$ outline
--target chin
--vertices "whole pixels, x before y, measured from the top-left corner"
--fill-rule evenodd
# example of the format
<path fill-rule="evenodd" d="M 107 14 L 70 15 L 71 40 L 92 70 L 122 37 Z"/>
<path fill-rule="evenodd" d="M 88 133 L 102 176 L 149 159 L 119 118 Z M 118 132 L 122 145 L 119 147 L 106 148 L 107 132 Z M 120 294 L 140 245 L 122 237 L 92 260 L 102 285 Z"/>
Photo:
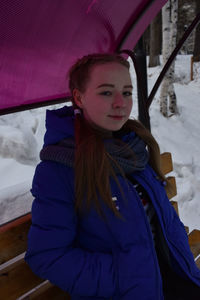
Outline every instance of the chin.
<path fill-rule="evenodd" d="M 113 129 L 111 130 L 114 131 L 119 131 L 122 127 L 121 125 L 121 127 Z"/>
<path fill-rule="evenodd" d="M 124 123 L 122 125 L 110 127 L 110 129 L 107 129 L 113 131 L 117 131 L 121 129 L 123 127 Z"/>

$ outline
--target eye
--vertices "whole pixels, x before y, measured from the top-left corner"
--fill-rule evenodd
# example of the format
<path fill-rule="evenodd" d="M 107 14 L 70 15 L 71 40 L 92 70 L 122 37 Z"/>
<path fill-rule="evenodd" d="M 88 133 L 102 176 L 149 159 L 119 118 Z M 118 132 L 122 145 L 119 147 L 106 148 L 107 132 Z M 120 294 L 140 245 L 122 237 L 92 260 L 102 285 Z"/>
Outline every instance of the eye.
<path fill-rule="evenodd" d="M 100 95 L 109 96 L 113 95 L 112 94 L 112 92 L 108 91 L 104 91 L 100 93 Z"/>
<path fill-rule="evenodd" d="M 132 92 L 128 91 L 124 91 L 123 94 L 123 96 L 127 97 L 132 96 Z"/>

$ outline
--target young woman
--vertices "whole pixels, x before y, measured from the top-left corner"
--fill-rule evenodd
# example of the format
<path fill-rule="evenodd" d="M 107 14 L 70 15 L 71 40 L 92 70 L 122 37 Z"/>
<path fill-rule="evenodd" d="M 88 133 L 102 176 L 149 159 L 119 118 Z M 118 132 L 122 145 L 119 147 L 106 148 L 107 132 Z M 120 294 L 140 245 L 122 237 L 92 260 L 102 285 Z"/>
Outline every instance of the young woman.
<path fill-rule="evenodd" d="M 42 278 L 47 279 L 70 294 L 72 300 L 99 300 L 103 299 L 124 300 L 137 300 L 186 299 L 195 300 L 200 299 L 200 271 L 196 266 L 188 244 L 187 235 L 183 226 L 166 195 L 166 191 L 169 187 L 160 169 L 160 154 L 158 144 L 149 132 L 138 121 L 129 119 L 132 107 L 132 85 L 129 73 L 129 64 L 124 58 L 114 54 L 95 54 L 82 57 L 70 70 L 69 85 L 72 95 L 73 106 L 47 112 L 46 125 L 47 129 L 44 140 L 44 146 L 41 152 L 41 163 L 37 166 L 33 182 L 32 193 L 35 198 L 32 208 L 32 224 L 29 234 L 28 248 L 25 259 L 35 273 Z"/>

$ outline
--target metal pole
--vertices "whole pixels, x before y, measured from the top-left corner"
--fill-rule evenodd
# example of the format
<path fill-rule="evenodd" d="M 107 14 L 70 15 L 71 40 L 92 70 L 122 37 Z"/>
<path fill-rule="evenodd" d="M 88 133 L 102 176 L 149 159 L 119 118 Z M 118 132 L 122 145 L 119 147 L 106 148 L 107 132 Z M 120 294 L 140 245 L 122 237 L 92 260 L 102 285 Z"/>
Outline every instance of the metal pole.
<path fill-rule="evenodd" d="M 135 53 L 138 70 L 140 79 L 137 83 L 138 104 L 138 111 L 139 119 L 143 124 L 144 126 L 150 130 L 150 118 L 149 113 L 147 107 L 148 89 L 147 76 L 147 72 L 146 53 L 144 47 L 143 37 L 141 37 L 137 44 L 135 48 Z"/>
<path fill-rule="evenodd" d="M 149 109 L 150 106 L 157 91 L 165 75 L 174 59 L 178 53 L 183 44 L 191 33 L 200 20 L 200 14 L 199 12 L 191 24 L 187 29 L 170 56 L 168 60 L 164 66 L 157 80 L 152 89 L 147 101 L 147 108 Z"/>

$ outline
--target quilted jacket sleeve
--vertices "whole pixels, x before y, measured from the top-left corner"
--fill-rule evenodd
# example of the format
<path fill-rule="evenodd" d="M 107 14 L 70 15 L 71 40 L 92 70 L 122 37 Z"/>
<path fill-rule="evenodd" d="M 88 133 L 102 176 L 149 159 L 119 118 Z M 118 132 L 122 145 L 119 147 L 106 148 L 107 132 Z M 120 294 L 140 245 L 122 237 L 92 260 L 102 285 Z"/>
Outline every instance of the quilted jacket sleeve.
<path fill-rule="evenodd" d="M 72 184 L 73 180 L 72 172 L 69 173 L 68 167 L 52 162 L 42 162 L 37 166 L 33 182 L 32 192 L 35 198 L 32 207 L 32 224 L 28 238 L 28 248 L 25 257 L 25 259 L 35 274 L 42 278 L 47 279 L 54 284 L 73 295 L 104 297 L 111 297 L 115 289 L 115 280 L 112 256 L 113 255 L 95 252 L 93 253 L 74 246 L 77 228 L 77 218 L 74 211 L 74 193 Z"/>

